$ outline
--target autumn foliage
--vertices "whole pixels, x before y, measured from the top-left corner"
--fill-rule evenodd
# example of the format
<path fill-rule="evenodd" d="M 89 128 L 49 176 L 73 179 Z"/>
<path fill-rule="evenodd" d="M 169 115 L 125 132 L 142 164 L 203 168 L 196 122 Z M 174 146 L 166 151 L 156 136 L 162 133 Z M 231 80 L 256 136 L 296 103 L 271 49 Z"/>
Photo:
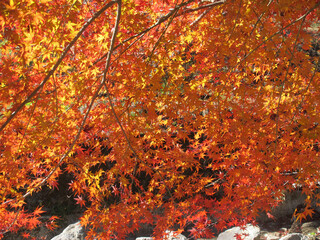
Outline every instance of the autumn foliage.
<path fill-rule="evenodd" d="M 56 188 L 59 175 L 65 172 L 73 177 L 70 187 L 78 204 L 85 209 L 81 222 L 91 227 L 88 238 L 95 236 L 101 239 L 122 239 L 145 223 L 155 225 L 154 235 L 159 237 L 168 229 L 181 231 L 188 226 L 195 237 L 210 236 L 212 228 L 221 229 L 255 219 L 260 211 L 269 212 L 282 198 L 283 189 L 290 190 L 299 186 L 307 196 L 305 215 L 311 212 L 311 201 L 320 199 L 317 191 L 320 165 L 319 152 L 320 95 L 319 52 L 319 30 L 320 2 L 316 0 L 265 0 L 261 1 L 237 0 L 206 1 L 196 0 L 105 0 L 1 0 L 0 5 L 0 225 L 1 236 L 8 231 L 29 230 L 39 225 L 40 207 L 33 212 L 25 211 L 25 198 L 39 191 L 45 186 Z"/>

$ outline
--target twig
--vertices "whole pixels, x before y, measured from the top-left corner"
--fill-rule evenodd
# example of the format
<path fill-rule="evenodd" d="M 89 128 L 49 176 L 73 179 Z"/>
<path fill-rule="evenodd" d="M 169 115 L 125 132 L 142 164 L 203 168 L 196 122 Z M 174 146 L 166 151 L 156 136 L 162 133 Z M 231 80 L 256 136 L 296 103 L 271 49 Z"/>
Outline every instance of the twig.
<path fill-rule="evenodd" d="M 10 229 L 14 224 L 17 220 L 20 213 L 21 209 L 19 208 L 15 215 L 15 217 L 8 227 L 7 226 L 6 230 L 0 232 L 1 236 L 2 235 L 6 233 L 9 232 Z"/>
<path fill-rule="evenodd" d="M 302 16 L 293 21 L 280 29 L 280 30 L 273 34 L 269 37 L 263 41 L 256 47 L 252 50 L 237 63 L 236 66 L 238 66 L 254 52 L 268 41 L 272 39 L 274 37 L 280 33 L 281 33 L 286 29 L 297 22 L 306 18 L 306 16 L 310 14 L 313 10 L 320 6 L 320 2 L 318 3 L 310 9 Z"/>
<path fill-rule="evenodd" d="M 320 55 L 318 58 L 318 61 L 314 69 L 313 73 L 307 86 L 304 91 L 306 94 L 312 82 L 313 81 L 317 71 L 320 66 Z M 305 95 L 302 95 L 302 98 L 299 104 L 297 105 L 295 113 L 293 117 L 292 118 L 291 123 L 293 122 L 296 115 L 299 109 L 301 108 L 305 98 Z"/>
<path fill-rule="evenodd" d="M 204 17 L 206 16 L 204 15 L 207 15 L 212 8 L 212 7 L 206 10 L 195 20 L 190 24 L 190 28 L 191 27 L 195 25 Z"/>
<path fill-rule="evenodd" d="M 160 172 L 156 170 L 153 168 L 139 157 L 136 151 L 132 146 L 130 141 L 115 111 L 114 106 L 112 100 L 110 96 L 110 93 L 105 83 L 105 88 L 107 92 L 107 96 L 114 116 L 123 134 L 130 149 L 134 155 L 137 160 L 149 168 L 155 173 L 158 174 L 163 182 L 164 185 L 171 198 L 173 198 L 172 194 L 169 188 L 164 181 L 164 179 L 160 173 Z M 136 171 L 136 169 L 133 170 Z"/>
<path fill-rule="evenodd" d="M 300 25 L 298 33 L 294 43 L 293 48 L 291 55 L 291 57 L 289 60 L 289 64 L 286 70 L 285 77 L 282 83 L 280 92 L 279 97 L 278 103 L 276 116 L 278 116 L 276 123 L 275 134 L 274 157 L 276 157 L 277 146 L 278 144 L 279 126 L 279 115 L 280 107 L 282 96 L 284 90 L 285 82 L 286 82 L 288 78 L 289 68 L 294 57 L 294 52 L 296 48 L 298 41 L 299 36 L 302 29 L 303 23 L 305 22 L 305 18 L 307 15 L 302 19 L 302 21 Z"/>
<path fill-rule="evenodd" d="M 168 13 L 160 18 L 156 23 L 142 31 L 128 38 L 120 43 L 114 47 L 114 51 L 125 43 L 148 32 L 159 25 L 167 20 L 178 10 L 182 7 L 185 6 L 194 1 L 195 0 L 189 0 L 189 1 L 182 3 L 178 5 Z M 95 61 L 92 65 L 93 66 L 105 58 L 106 58 L 108 53 L 107 53 Z M 177 18 L 177 15 L 176 16 Z"/>
<path fill-rule="evenodd" d="M 103 86 L 106 80 L 106 75 L 110 65 L 110 61 L 111 55 L 113 51 L 113 47 L 118 29 L 120 19 L 121 7 L 121 0 L 116 0 L 118 1 L 112 1 L 107 4 L 99 11 L 95 14 L 92 21 L 89 20 L 86 24 L 87 24 L 87 26 L 95 19 L 100 15 L 102 14 L 104 10 L 116 3 L 118 4 L 118 7 L 116 23 L 115 25 L 113 34 L 111 39 L 110 48 L 107 59 L 103 79 L 98 88 L 95 92 L 90 104 L 85 115 L 79 128 L 77 134 L 74 139 L 70 146 L 63 156 L 61 157 L 59 161 L 56 165 L 51 171 L 41 182 L 37 184 L 34 188 L 38 188 L 44 185 L 47 181 L 54 173 L 59 167 L 66 157 L 69 155 L 76 143 L 79 138 L 90 112 L 92 108 L 96 98 L 98 97 L 99 92 Z M 21 198 L 25 198 L 31 194 L 32 192 L 30 189 L 28 192 L 24 194 Z M 13 201 L 13 199 L 11 199 L 1 204 L 6 204 Z M 15 218 L 15 221 L 9 226 L 12 226 L 16 220 Z M 60 57 L 61 61 L 60 62 L 62 61 L 63 57 Z M 70 44 L 67 46 L 71 46 L 71 42 Z M 84 27 L 81 29 L 85 29 Z M 101 10 L 104 9 L 103 11 Z M 89 24 L 87 23 L 90 22 Z"/>
<path fill-rule="evenodd" d="M 158 26 L 163 22 L 167 20 L 177 11 L 182 7 L 187 5 L 192 2 L 194 2 L 194 0 L 189 0 L 188 2 L 182 3 L 178 5 L 174 8 L 167 14 L 159 19 L 155 24 L 136 34 L 126 39 L 117 45 L 114 49 L 114 50 L 118 48 L 124 44 L 125 43 L 137 37 L 141 38 L 142 37 L 148 32 L 154 28 Z M 196 20 L 194 21 L 196 22 L 200 20 L 211 10 L 213 6 L 217 6 L 222 4 L 226 2 L 226 0 L 221 0 L 223 1 L 219 1 L 209 4 L 205 5 L 195 8 L 191 9 L 191 8 L 186 10 L 179 14 L 175 14 L 174 18 L 183 15 L 183 14 L 201 10 L 203 9 L 210 8 Z M 95 65 L 102 60 L 107 56 L 107 53 L 95 61 L 92 65 L 93 66 Z M 130 45 L 127 49 L 120 54 L 122 55 L 130 46 L 131 48 L 131 43 Z"/>
<path fill-rule="evenodd" d="M 165 34 L 168 28 L 172 22 L 176 15 L 178 11 L 178 9 L 176 9 L 173 15 L 167 24 L 165 28 L 155 44 L 148 58 L 149 62 L 150 61 L 152 57 L 155 50 L 159 44 L 161 40 Z"/>
<path fill-rule="evenodd" d="M 213 8 L 211 7 L 216 6 L 224 4 L 226 1 L 227 0 L 223 0 L 215 2 L 205 5 L 195 8 L 188 8 L 181 13 L 176 16 L 180 16 L 186 13 L 188 13 L 192 12 L 197 11 L 208 8 Z"/>
<path fill-rule="evenodd" d="M 25 105 L 26 104 L 31 101 L 31 100 L 50 78 L 61 63 L 66 56 L 68 52 L 71 48 L 76 42 L 89 25 L 97 18 L 107 9 L 113 5 L 117 1 L 113 0 L 112 0 L 103 7 L 97 12 L 93 15 L 93 17 L 88 20 L 83 26 L 78 33 L 68 45 L 65 49 L 60 57 L 41 83 L 39 85 L 36 89 L 34 89 L 32 93 L 15 109 L 7 119 L 1 126 L 0 129 L 0 133 L 4 129 L 15 116 L 22 110 Z"/>

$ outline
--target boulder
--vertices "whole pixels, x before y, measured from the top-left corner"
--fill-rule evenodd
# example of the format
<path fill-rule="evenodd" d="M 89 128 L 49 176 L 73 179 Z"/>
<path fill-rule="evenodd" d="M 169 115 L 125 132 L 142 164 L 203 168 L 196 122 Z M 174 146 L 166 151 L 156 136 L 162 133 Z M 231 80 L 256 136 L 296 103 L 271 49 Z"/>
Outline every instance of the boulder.
<path fill-rule="evenodd" d="M 261 232 L 258 238 L 256 239 L 263 240 L 278 240 L 283 236 L 281 231 L 270 232 L 266 231 L 261 231 Z"/>
<path fill-rule="evenodd" d="M 166 231 L 166 234 L 164 238 L 162 239 L 167 240 L 187 240 L 187 238 L 183 235 L 181 234 L 175 235 L 174 232 L 170 231 Z M 139 237 L 137 238 L 135 239 L 137 240 L 153 240 L 153 237 Z"/>
<path fill-rule="evenodd" d="M 279 239 L 280 240 L 308 240 L 310 239 L 306 236 L 300 233 L 293 233 L 289 234 Z"/>
<path fill-rule="evenodd" d="M 242 239 L 245 240 L 254 240 L 260 233 L 260 229 L 259 227 L 249 224 L 244 227 L 234 227 L 225 231 L 218 236 L 217 240 L 237 240 L 237 236 L 240 235 L 241 235 Z"/>
<path fill-rule="evenodd" d="M 307 235 L 314 235 L 318 233 L 318 230 L 320 226 L 320 222 L 318 221 L 315 221 L 311 222 L 307 222 L 302 224 L 301 228 L 302 234 Z"/>
<path fill-rule="evenodd" d="M 84 240 L 85 238 L 85 232 L 83 228 L 80 224 L 80 222 L 76 222 L 76 223 L 70 225 L 66 228 L 64 229 L 62 233 L 58 235 L 51 239 L 52 240 Z"/>

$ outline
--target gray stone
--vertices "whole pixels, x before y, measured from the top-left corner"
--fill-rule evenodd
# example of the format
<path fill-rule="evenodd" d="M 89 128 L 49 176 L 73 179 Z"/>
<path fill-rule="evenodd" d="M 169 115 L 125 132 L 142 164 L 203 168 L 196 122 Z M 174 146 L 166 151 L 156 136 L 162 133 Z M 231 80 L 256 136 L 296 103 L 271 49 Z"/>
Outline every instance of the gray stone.
<path fill-rule="evenodd" d="M 281 232 L 273 232 L 261 231 L 260 236 L 257 238 L 255 239 L 268 240 L 279 240 L 281 237 Z"/>
<path fill-rule="evenodd" d="M 280 240 L 308 240 L 309 238 L 300 233 L 292 233 L 290 234 L 289 234 L 279 239 Z"/>
<path fill-rule="evenodd" d="M 180 234 L 179 234 L 175 236 L 174 232 L 170 231 L 166 231 L 166 235 L 164 236 L 163 240 L 187 240 L 187 239 L 184 235 Z M 153 240 L 153 238 L 151 237 L 138 237 L 140 238 L 136 238 L 136 240 Z"/>
<path fill-rule="evenodd" d="M 52 240 L 84 240 L 85 238 L 85 232 L 81 225 L 80 226 L 80 222 L 76 222 L 76 223 L 70 225 L 66 228 L 64 229 L 62 233 L 58 235 L 51 239 Z"/>
<path fill-rule="evenodd" d="M 307 235 L 314 234 L 318 233 L 318 229 L 320 226 L 320 222 L 318 221 L 315 221 L 311 222 L 307 222 L 302 224 L 301 228 L 302 234 Z"/>
<path fill-rule="evenodd" d="M 242 239 L 245 240 L 254 240 L 260 233 L 260 229 L 259 227 L 249 224 L 244 227 L 245 228 L 236 227 L 229 229 L 222 233 L 218 236 L 217 240 L 235 240 L 237 239 L 237 235 L 241 235 Z"/>
<path fill-rule="evenodd" d="M 170 240 L 187 240 L 187 239 L 184 235 L 180 234 L 179 234 L 175 236 L 174 232 L 168 231 L 166 231 L 166 235 L 167 234 L 165 238 L 163 239 Z"/>

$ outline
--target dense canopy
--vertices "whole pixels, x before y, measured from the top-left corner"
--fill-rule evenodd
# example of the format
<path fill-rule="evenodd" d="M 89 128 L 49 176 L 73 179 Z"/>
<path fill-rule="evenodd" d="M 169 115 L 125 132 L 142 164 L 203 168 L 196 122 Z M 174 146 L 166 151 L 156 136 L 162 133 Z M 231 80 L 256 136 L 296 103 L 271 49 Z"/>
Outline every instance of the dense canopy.
<path fill-rule="evenodd" d="M 154 236 L 161 236 L 167 228 L 180 231 L 189 226 L 194 236 L 210 236 L 210 230 L 253 221 L 261 211 L 269 212 L 282 198 L 283 191 L 300 187 L 307 197 L 305 211 L 299 218 L 311 213 L 311 201 L 320 199 L 317 191 L 320 165 L 319 156 L 320 89 L 319 56 L 319 28 L 320 2 L 316 0 L 223 0 L 219 1 L 187 0 L 1 0 L 0 5 L 0 234 L 21 229 L 31 229 L 39 225 L 40 207 L 31 212 L 25 210 L 25 198 L 47 186 L 56 189 L 59 175 L 70 174 L 73 180 L 69 183 L 74 197 L 84 210 L 82 224 L 91 226 L 90 235 L 105 239 L 122 239 L 145 223 L 154 224 Z"/>

